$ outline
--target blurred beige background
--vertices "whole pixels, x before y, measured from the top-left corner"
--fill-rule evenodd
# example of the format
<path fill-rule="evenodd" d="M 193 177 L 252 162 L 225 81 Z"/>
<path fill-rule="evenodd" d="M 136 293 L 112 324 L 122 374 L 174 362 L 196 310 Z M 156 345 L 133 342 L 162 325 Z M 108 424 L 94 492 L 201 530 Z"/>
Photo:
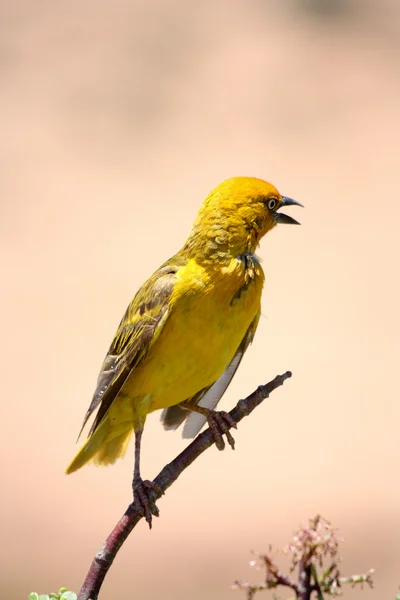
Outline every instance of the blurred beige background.
<path fill-rule="evenodd" d="M 112 469 L 87 468 L 67 478 L 63 470 L 76 450 L 75 441 L 104 355 L 125 307 L 141 283 L 183 243 L 203 197 L 226 176 L 253 175 L 271 180 L 281 192 L 296 198 L 307 208 L 291 211 L 303 227 L 279 227 L 264 239 L 260 251 L 267 275 L 262 318 L 256 338 L 222 404 L 225 408 L 277 374 L 291 368 L 294 377 L 238 429 L 235 452 L 211 449 L 186 472 L 159 503 L 161 514 L 151 533 L 142 522 L 122 550 L 107 579 L 101 598 L 180 598 L 234 600 L 245 596 L 229 587 L 236 578 L 258 580 L 260 574 L 249 570 L 250 550 L 267 550 L 270 543 L 283 546 L 300 523 L 319 512 L 333 522 L 345 538 L 343 573 L 352 574 L 376 567 L 375 590 L 345 592 L 345 598 L 393 599 L 400 581 L 399 394 L 397 380 L 399 348 L 399 265 L 400 5 L 398 1 L 236 0 L 213 2 L 98 0 L 60 2 L 5 0 L 1 7 L 0 63 L 1 75 L 0 114 L 2 297 L 1 595 L 9 600 L 25 599 L 29 591 L 50 592 L 64 585 L 78 591 L 94 554 L 131 499 L 132 452 Z M 145 431 L 142 471 L 150 479 L 185 446 L 180 435 L 163 433 L 158 414 L 151 415 Z"/>

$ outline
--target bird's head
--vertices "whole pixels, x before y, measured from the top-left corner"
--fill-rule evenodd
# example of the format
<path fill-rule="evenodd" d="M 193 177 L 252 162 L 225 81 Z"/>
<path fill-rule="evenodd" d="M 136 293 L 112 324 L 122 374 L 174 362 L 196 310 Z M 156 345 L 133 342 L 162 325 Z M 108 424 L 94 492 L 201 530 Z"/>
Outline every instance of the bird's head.
<path fill-rule="evenodd" d="M 297 220 L 279 211 L 283 207 L 294 205 L 303 206 L 298 202 L 286 196 L 281 195 L 273 185 L 260 179 L 249 177 L 234 177 L 223 182 L 210 193 L 201 207 L 194 225 L 191 237 L 200 236 L 206 248 L 215 246 L 219 254 L 227 250 L 230 256 L 237 256 L 242 253 L 248 251 L 254 252 L 262 237 L 277 224 L 299 224 Z"/>

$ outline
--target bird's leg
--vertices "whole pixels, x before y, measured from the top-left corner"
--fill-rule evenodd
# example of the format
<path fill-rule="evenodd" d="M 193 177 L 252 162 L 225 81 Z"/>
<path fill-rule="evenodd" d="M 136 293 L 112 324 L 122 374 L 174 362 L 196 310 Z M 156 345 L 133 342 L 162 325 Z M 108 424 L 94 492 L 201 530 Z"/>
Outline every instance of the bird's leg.
<path fill-rule="evenodd" d="M 229 430 L 231 428 L 237 429 L 237 425 L 234 419 L 230 415 L 230 414 L 224 411 L 216 411 L 187 402 L 181 404 L 188 410 L 202 414 L 206 417 L 209 427 L 213 435 L 216 446 L 220 450 L 224 450 L 225 446 L 225 443 L 223 439 L 223 434 L 225 434 L 228 442 L 232 449 L 235 449 L 235 441 Z"/>
<path fill-rule="evenodd" d="M 134 502 L 135 504 L 144 515 L 150 529 L 152 526 L 152 515 L 159 517 L 159 511 L 154 501 L 149 496 L 150 492 L 155 492 L 161 495 L 164 492 L 154 482 L 142 479 L 140 473 L 140 457 L 141 441 L 143 429 L 137 429 L 135 432 L 135 451 L 134 472 L 132 485 Z"/>

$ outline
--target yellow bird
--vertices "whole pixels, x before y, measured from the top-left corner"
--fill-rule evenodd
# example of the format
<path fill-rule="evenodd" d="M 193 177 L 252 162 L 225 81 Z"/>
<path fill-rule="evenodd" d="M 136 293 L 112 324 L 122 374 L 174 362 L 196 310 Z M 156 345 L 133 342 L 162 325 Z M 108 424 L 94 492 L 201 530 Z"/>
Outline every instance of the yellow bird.
<path fill-rule="evenodd" d="M 148 494 L 150 483 L 142 480 L 140 474 L 140 444 L 147 413 L 164 408 L 161 418 L 166 429 L 174 429 L 186 420 L 183 431 L 183 437 L 194 437 L 207 420 L 212 430 L 219 450 L 224 448 L 223 433 L 233 447 L 233 438 L 227 430 L 230 422 L 228 413 L 213 411 L 231 381 L 248 346 L 252 342 L 260 316 L 260 303 L 265 274 L 255 253 L 262 237 L 278 223 L 299 224 L 294 219 L 277 211 L 282 207 L 300 203 L 279 193 L 274 186 L 260 179 L 248 177 L 236 177 L 224 181 L 209 194 L 201 207 L 189 236 L 182 249 L 156 271 L 137 293 L 128 307 L 104 361 L 93 398 L 85 417 L 82 429 L 93 412 L 98 411 L 86 441 L 65 472 L 71 473 L 89 462 L 104 465 L 112 463 L 124 455 L 133 431 L 135 435 L 135 459 L 133 483 L 134 499 L 150 524 L 156 507 L 150 505 Z"/>

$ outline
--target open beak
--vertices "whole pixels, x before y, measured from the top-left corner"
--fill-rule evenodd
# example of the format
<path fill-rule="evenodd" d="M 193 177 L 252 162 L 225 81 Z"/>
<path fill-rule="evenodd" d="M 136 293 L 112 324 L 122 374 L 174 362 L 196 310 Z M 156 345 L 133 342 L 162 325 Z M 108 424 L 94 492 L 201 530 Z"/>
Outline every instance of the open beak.
<path fill-rule="evenodd" d="M 292 224 L 301 224 L 291 217 L 287 215 L 282 213 L 276 212 L 274 215 L 275 223 Z M 297 206 L 303 207 L 303 205 L 297 201 L 286 196 L 282 196 L 282 200 L 278 210 L 280 210 L 284 206 L 299 205 Z"/>

